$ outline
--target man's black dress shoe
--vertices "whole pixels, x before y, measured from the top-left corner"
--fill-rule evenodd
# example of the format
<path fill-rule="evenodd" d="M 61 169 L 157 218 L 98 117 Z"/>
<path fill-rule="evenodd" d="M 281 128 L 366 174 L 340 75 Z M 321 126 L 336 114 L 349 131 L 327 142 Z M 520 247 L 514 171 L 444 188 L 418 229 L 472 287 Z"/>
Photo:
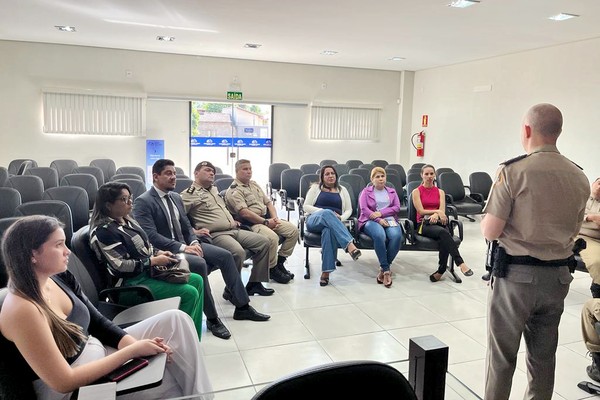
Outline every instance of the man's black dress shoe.
<path fill-rule="evenodd" d="M 259 282 L 250 282 L 246 287 L 247 292 L 249 296 L 254 296 L 252 295 L 257 294 L 261 296 L 270 296 L 275 292 L 274 290 L 270 288 L 266 288 Z"/>
<path fill-rule="evenodd" d="M 228 339 L 231 337 L 231 333 L 229 331 L 221 321 L 221 320 L 217 318 L 215 323 L 213 323 L 208 320 L 206 321 L 207 329 L 215 336 L 222 339 Z"/>
<path fill-rule="evenodd" d="M 233 320 L 248 320 L 260 322 L 269 320 L 271 316 L 257 312 L 252 306 L 247 306 L 249 308 L 245 309 L 236 308 L 233 315 Z"/>

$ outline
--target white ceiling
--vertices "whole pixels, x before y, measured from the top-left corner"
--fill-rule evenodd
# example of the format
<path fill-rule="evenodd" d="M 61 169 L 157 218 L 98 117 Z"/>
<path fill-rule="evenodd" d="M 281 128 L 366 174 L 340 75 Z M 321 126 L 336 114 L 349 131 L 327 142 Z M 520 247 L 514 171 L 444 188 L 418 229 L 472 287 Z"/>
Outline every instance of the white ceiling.
<path fill-rule="evenodd" d="M 450 0 L 253 0 L 0 0 L 0 39 L 9 40 L 67 44 L 207 56 L 390 70 L 418 70 L 464 62 L 576 41 L 600 37 L 600 0 L 481 0 L 480 4 L 464 9 L 447 7 Z M 560 12 L 578 14 L 582 17 L 561 22 L 552 21 L 547 18 Z M 72 33 L 58 31 L 54 25 L 74 25 L 77 31 Z M 176 36 L 175 42 L 158 42 L 157 35 Z M 258 49 L 244 48 L 245 43 L 257 43 L 263 45 Z M 324 50 L 338 51 L 334 56 L 321 55 Z M 394 56 L 405 57 L 404 61 L 389 61 Z"/>

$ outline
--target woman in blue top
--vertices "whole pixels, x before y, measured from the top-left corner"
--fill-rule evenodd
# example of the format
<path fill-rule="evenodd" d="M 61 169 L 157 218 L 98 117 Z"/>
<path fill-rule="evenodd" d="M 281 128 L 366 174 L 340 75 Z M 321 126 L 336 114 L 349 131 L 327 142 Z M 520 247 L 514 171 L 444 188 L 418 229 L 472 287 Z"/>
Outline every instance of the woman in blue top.
<path fill-rule="evenodd" d="M 361 254 L 360 250 L 354 245 L 352 237 L 343 222 L 347 220 L 352 214 L 351 200 L 348 192 L 344 187 L 339 185 L 337 172 L 332 166 L 326 165 L 321 168 L 319 183 L 312 185 L 307 193 L 304 205 L 304 210 L 308 216 L 306 220 L 306 230 L 321 234 L 322 262 L 322 270 L 320 285 L 325 287 L 329 282 L 329 274 L 336 269 L 335 265 L 338 247 L 342 248 L 352 256 L 353 260 L 357 260 Z"/>
<path fill-rule="evenodd" d="M 2 254 L 9 276 L 8 291 L 0 312 L 0 368 L 20 383 L 28 383 L 36 393 L 22 398 L 34 398 L 46 400 L 69 400 L 72 391 L 96 381 L 132 358 L 167 353 L 172 360 L 167 365 L 161 386 L 129 394 L 128 398 L 150 399 L 184 396 L 212 390 L 200 355 L 198 335 L 189 316 L 178 310 L 166 311 L 123 330 L 100 314 L 83 293 L 76 279 L 67 269 L 70 252 L 65 243 L 65 235 L 61 225 L 56 218 L 36 215 L 22 218 L 9 227 L 5 233 L 2 245 Z"/>

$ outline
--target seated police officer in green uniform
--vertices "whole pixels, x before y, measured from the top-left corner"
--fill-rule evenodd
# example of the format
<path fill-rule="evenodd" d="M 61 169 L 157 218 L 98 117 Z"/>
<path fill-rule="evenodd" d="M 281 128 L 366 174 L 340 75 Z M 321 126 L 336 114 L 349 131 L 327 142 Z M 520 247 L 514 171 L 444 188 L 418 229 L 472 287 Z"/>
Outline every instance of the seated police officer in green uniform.
<path fill-rule="evenodd" d="M 285 260 L 291 256 L 299 237 L 297 226 L 285 220 L 279 219 L 273 203 L 256 182 L 252 180 L 252 168 L 249 160 L 241 159 L 235 163 L 236 179 L 225 193 L 225 200 L 228 208 L 235 218 L 243 224 L 249 225 L 253 231 L 267 238 L 270 244 L 270 259 L 269 263 L 271 279 L 281 283 L 286 283 L 295 276 L 284 267 Z M 283 242 L 278 250 L 280 237 L 284 238 Z"/>
<path fill-rule="evenodd" d="M 232 252 L 238 271 L 241 271 L 246 255 L 246 249 L 252 253 L 253 264 L 249 280 L 246 289 L 249 295 L 255 295 L 269 296 L 274 293 L 274 289 L 263 287 L 262 282 L 269 282 L 269 241 L 265 237 L 250 231 L 240 229 L 240 223 L 236 221 L 228 210 L 223 199 L 219 195 L 217 188 L 213 186 L 215 170 L 214 165 L 206 160 L 198 164 L 194 171 L 194 181 L 192 185 L 181 193 L 185 209 L 192 223 L 196 235 L 206 235 L 210 237 L 213 244 Z M 230 295 L 226 289 L 223 295 L 227 300 Z"/>

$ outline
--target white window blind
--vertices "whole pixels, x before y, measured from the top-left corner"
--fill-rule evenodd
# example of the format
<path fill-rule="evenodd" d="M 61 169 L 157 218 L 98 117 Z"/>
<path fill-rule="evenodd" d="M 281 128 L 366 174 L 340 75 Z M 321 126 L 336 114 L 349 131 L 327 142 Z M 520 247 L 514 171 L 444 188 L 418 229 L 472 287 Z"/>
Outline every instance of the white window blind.
<path fill-rule="evenodd" d="M 380 129 L 381 109 L 377 108 L 364 108 L 344 106 L 316 105 L 311 105 L 311 121 L 310 138 L 317 140 L 354 140 L 375 141 L 379 140 L 380 134 Z"/>
<path fill-rule="evenodd" d="M 99 135 L 145 136 L 145 121 L 146 95 L 128 95 L 96 94 L 73 92 L 58 90 L 44 90 L 43 95 L 43 110 L 44 122 L 43 131 L 47 133 Z"/>

